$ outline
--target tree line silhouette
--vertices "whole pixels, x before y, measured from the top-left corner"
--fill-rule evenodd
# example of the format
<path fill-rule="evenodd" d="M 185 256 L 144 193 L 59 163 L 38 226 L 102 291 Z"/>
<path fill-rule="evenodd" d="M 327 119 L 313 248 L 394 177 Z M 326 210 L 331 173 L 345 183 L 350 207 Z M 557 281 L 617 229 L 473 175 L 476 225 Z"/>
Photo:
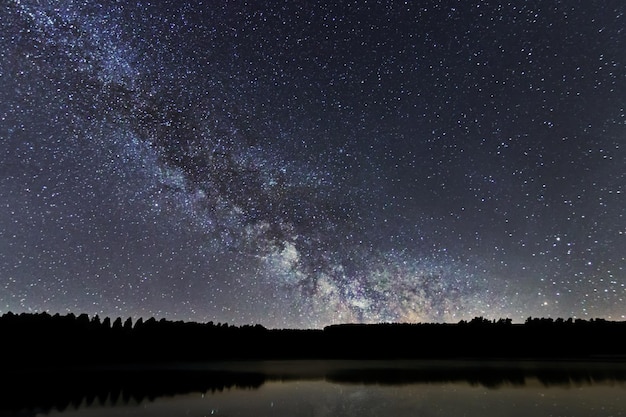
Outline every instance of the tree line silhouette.
<path fill-rule="evenodd" d="M 573 319 L 529 318 L 522 324 L 513 324 L 510 319 L 490 320 L 480 317 L 458 323 L 378 324 L 345 324 L 328 326 L 323 329 L 267 329 L 260 325 L 233 326 L 226 324 L 203 323 L 149 319 L 131 319 L 90 317 L 86 314 L 51 315 L 47 313 L 7 313 L 0 317 L 0 336 L 4 342 L 2 360 L 5 369 L 30 368 L 37 369 L 118 364 L 145 364 L 223 360 L 336 359 L 436 359 L 460 358 L 555 359 L 626 358 L 626 345 L 622 336 L 626 333 L 626 322 Z"/>

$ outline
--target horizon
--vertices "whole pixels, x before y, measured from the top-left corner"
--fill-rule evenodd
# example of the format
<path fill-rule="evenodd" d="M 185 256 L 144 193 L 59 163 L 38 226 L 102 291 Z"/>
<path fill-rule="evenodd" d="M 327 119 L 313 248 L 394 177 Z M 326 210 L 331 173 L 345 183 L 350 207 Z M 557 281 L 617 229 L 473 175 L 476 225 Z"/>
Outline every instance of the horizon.
<path fill-rule="evenodd" d="M 204 322 L 189 320 L 171 320 L 164 317 L 159 317 L 103 316 L 97 314 L 91 315 L 84 313 L 77 314 L 70 312 L 65 314 L 57 313 L 51 313 L 46 311 L 34 312 L 25 312 L 15 313 L 11 311 L 0 314 L 0 318 L 10 315 L 19 316 L 23 314 L 28 315 L 47 315 L 50 317 L 66 317 L 73 316 L 76 320 L 79 316 L 86 315 L 90 322 L 94 322 L 95 318 L 98 317 L 100 323 L 109 318 L 111 328 L 114 322 L 119 320 L 123 325 L 129 318 L 133 329 L 140 319 L 143 324 L 152 319 L 157 323 L 163 320 L 172 323 L 189 323 L 205 325 L 236 327 L 251 327 L 260 326 L 266 330 L 323 330 L 328 327 L 339 326 L 366 326 L 389 325 L 454 325 L 469 324 L 473 321 L 479 321 L 483 324 L 500 324 L 507 321 L 507 325 L 525 325 L 532 320 L 549 321 L 553 323 L 575 323 L 580 321 L 592 323 L 597 322 L 626 323 L 626 320 L 613 320 L 597 317 L 586 318 L 568 317 L 528 317 L 523 321 L 517 322 L 509 318 L 503 317 L 495 319 L 489 319 L 484 317 L 478 316 L 468 320 L 463 318 L 457 322 L 371 322 L 367 323 L 359 322 L 351 322 L 331 323 L 324 326 L 316 328 L 310 327 L 283 327 L 279 328 L 275 327 L 268 327 L 260 323 L 233 324 L 225 322 L 220 322 L 208 321 Z"/>
<path fill-rule="evenodd" d="M 174 2 L 114 2 L 10 0 L 0 11 L 0 265 L 0 313 L 46 310 L 55 312 L 78 311 L 104 316 L 149 317 L 234 324 L 259 323 L 272 328 L 319 328 L 334 322 L 456 322 L 480 316 L 524 321 L 528 316 L 626 319 L 626 56 L 626 1 L 500 3 L 495 1 L 343 3 L 279 1 L 271 4 Z"/>

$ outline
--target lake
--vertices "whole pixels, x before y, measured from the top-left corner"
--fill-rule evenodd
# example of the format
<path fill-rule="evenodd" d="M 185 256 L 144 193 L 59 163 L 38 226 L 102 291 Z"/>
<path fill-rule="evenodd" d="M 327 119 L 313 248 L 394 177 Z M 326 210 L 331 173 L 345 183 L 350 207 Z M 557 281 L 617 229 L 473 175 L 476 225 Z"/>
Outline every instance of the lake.
<path fill-rule="evenodd" d="M 276 361 L 199 364 L 163 367 L 159 371 L 134 368 L 64 372 L 64 383 L 55 384 L 53 376 L 47 374 L 45 383 L 33 384 L 33 375 L 25 376 L 5 392 L 1 415 L 33 414 L 68 417 L 89 416 L 233 416 L 518 416 L 613 416 L 626 415 L 626 364 L 619 362 L 582 362 L 430 361 Z M 31 403 L 18 405 L 15 401 L 21 395 Z"/>

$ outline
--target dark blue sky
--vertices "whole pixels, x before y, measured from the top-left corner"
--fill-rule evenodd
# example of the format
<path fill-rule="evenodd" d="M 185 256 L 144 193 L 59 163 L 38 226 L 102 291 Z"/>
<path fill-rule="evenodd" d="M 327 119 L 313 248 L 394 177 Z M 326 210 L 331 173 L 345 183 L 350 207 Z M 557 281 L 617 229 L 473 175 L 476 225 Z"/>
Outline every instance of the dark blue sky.
<path fill-rule="evenodd" d="M 626 287 L 626 144 L 626 5 L 621 1 L 303 2 L 112 2 L 59 1 L 51 5 L 29 0 L 11 0 L 0 13 L 0 312 L 45 311 L 261 324 L 272 327 L 316 327 L 341 321 L 456 321 L 477 316 L 522 320 L 529 316 L 624 318 Z"/>

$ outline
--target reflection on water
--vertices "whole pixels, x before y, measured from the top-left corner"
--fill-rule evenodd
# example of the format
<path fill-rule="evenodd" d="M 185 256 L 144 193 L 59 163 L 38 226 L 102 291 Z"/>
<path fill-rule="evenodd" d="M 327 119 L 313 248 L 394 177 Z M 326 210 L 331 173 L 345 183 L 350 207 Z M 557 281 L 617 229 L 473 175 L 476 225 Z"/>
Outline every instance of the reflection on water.
<path fill-rule="evenodd" d="M 287 382 L 269 382 L 257 390 L 233 389 L 212 394 L 192 394 L 160 399 L 150 402 L 113 408 L 94 407 L 58 413 L 54 412 L 49 415 L 66 417 L 75 416 L 161 416 L 184 415 L 192 417 L 200 417 L 213 415 L 262 417 L 267 416 L 433 416 L 577 416 L 615 416 L 626 411 L 624 387 L 606 385 L 574 388 L 554 387 L 547 389 L 540 385 L 529 385 L 523 388 L 506 387 L 496 390 L 462 383 L 446 384 L 422 384 L 397 386 L 383 385 L 346 385 L 330 383 L 325 381 L 291 381 Z"/>
<path fill-rule="evenodd" d="M 222 415 L 253 416 L 346 416 L 393 415 L 398 416 L 499 415 L 516 416 L 581 415 L 608 416 L 626 414 L 626 363 L 612 363 L 399 362 L 254 362 L 198 365 L 184 369 L 92 371 L 3 375 L 8 386 L 0 394 L 0 415 L 104 416 L 126 415 L 151 416 L 181 415 L 196 416 Z"/>

